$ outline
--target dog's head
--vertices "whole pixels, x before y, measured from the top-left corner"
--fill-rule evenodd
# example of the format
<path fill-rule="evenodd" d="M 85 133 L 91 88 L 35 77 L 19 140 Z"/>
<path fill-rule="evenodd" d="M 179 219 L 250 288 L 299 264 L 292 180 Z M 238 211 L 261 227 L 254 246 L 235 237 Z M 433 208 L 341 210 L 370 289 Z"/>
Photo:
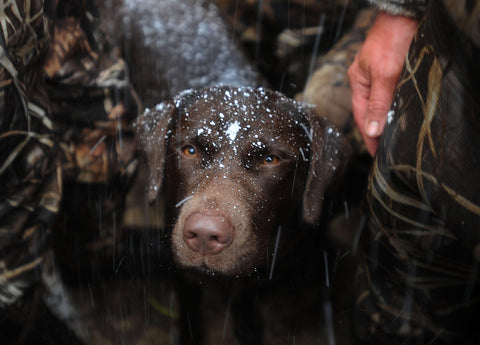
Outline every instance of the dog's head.
<path fill-rule="evenodd" d="M 344 142 L 338 131 L 324 119 L 316 117 L 311 110 L 276 92 L 264 89 L 217 87 L 183 92 L 171 103 L 162 103 L 153 110 L 148 110 L 136 121 L 137 136 L 141 149 L 145 152 L 150 171 L 149 186 L 149 197 L 152 202 L 159 193 L 165 193 L 167 205 L 166 225 L 172 229 L 172 246 L 174 258 L 180 266 L 228 274 L 248 273 L 267 259 L 269 244 L 279 225 L 305 222 L 313 225 L 319 222 L 323 198 L 326 188 L 343 166 Z"/>

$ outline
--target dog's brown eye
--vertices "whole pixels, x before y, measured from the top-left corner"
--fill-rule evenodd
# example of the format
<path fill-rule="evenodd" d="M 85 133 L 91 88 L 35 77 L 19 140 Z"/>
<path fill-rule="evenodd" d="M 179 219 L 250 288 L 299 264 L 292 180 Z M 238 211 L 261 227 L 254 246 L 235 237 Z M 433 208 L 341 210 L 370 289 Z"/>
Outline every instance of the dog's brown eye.
<path fill-rule="evenodd" d="M 182 147 L 182 151 L 186 156 L 191 157 L 196 157 L 197 155 L 197 151 L 194 146 L 189 145 Z"/>
<path fill-rule="evenodd" d="M 268 155 L 263 159 L 262 164 L 267 165 L 272 165 L 278 163 L 280 160 L 277 156 L 273 155 Z"/>

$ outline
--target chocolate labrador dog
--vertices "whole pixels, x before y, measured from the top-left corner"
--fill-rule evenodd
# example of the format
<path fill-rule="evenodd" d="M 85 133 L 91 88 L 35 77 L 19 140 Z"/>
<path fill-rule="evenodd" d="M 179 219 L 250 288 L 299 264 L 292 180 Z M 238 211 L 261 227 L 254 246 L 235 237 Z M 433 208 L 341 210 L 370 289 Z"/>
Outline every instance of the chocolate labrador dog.
<path fill-rule="evenodd" d="M 308 108 L 276 92 L 261 88 L 219 86 L 182 92 L 170 102 L 164 102 L 140 116 L 136 123 L 136 133 L 140 148 L 144 151 L 150 171 L 149 184 L 149 198 L 152 202 L 161 192 L 166 198 L 166 226 L 171 233 L 172 256 L 183 272 L 196 273 L 195 277 L 227 277 L 270 276 L 273 265 L 294 243 L 308 241 L 308 229 L 318 225 L 321 217 L 323 199 L 327 189 L 344 168 L 347 148 L 340 134 L 327 120 L 318 117 Z M 237 331 L 244 342 L 261 343 L 261 331 L 253 332 Z"/>

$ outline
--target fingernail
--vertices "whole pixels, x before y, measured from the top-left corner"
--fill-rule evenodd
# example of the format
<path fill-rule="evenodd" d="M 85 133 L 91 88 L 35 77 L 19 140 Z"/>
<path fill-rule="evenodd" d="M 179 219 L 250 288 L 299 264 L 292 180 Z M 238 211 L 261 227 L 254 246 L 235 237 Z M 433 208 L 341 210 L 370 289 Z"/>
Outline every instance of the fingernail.
<path fill-rule="evenodd" d="M 367 126 L 366 131 L 367 135 L 371 137 L 376 137 L 380 134 L 379 132 L 380 126 L 378 121 L 370 121 Z"/>

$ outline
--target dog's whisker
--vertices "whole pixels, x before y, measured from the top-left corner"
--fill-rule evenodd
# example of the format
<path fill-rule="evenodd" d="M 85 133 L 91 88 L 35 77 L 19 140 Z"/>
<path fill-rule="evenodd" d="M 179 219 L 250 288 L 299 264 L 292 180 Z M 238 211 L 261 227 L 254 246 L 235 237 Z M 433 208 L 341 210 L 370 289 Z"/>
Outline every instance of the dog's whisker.
<path fill-rule="evenodd" d="M 176 204 L 175 207 L 176 208 L 180 207 L 182 205 L 189 200 L 193 198 L 193 196 L 189 196 L 187 197 Z"/>

